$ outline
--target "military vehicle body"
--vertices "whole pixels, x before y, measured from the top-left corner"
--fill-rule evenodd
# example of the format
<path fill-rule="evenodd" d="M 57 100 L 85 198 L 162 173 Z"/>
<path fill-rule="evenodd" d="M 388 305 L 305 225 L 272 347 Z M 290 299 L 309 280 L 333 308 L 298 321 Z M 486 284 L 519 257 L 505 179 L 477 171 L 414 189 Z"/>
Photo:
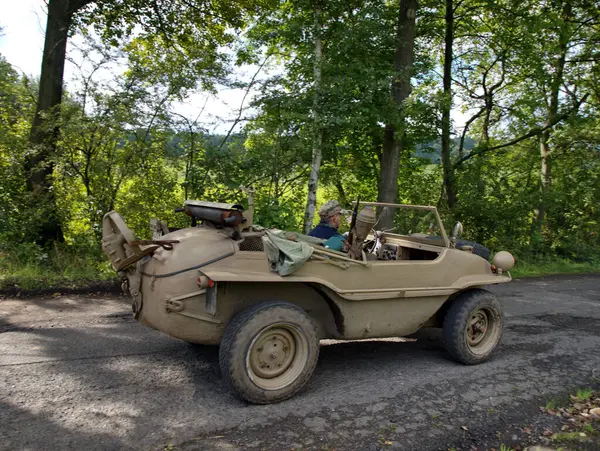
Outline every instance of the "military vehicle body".
<path fill-rule="evenodd" d="M 252 225 L 252 204 L 246 212 L 241 205 L 186 201 L 183 210 L 193 219 L 190 227 L 174 230 L 165 227 L 151 240 L 137 240 L 118 213 L 110 212 L 103 218 L 103 248 L 123 282 L 123 290 L 132 297 L 133 316 L 141 323 L 187 342 L 220 346 L 219 357 L 223 378 L 241 398 L 253 403 L 263 404 L 285 400 L 300 391 L 309 379 L 317 363 L 320 339 L 350 340 L 405 336 L 425 327 L 443 327 L 445 347 L 453 358 L 465 365 L 486 361 L 501 339 L 504 323 L 502 307 L 495 295 L 483 288 L 487 285 L 509 282 L 514 259 L 508 252 L 499 252 L 492 263 L 473 252 L 473 246 L 456 247 L 459 224 L 449 238 L 435 207 L 356 202 L 348 241 L 351 248 L 345 253 L 330 250 L 300 234 L 286 233 L 273 239 L 269 231 Z M 437 236 L 420 233 L 405 234 L 375 230 L 374 208 L 394 209 L 402 214 L 407 208 L 427 213 L 434 221 L 428 226 L 437 230 Z M 272 241 L 285 241 L 311 254 L 283 276 L 277 271 L 277 260 L 267 253 Z M 289 258 L 283 245 L 279 264 Z"/>

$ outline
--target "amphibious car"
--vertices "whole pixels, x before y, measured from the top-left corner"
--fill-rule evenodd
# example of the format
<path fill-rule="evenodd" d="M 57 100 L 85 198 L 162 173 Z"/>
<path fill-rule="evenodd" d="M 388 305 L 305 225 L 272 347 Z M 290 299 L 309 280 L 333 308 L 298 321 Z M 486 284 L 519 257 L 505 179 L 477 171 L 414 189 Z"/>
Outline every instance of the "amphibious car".
<path fill-rule="evenodd" d="M 442 327 L 445 347 L 452 358 L 464 364 L 477 364 L 487 360 L 501 340 L 504 322 L 502 306 L 494 294 L 484 288 L 488 285 L 510 282 L 514 258 L 504 250 L 494 255 L 492 262 L 479 252 L 480 246 L 463 245 L 458 238 L 462 228 L 459 222 L 449 237 L 435 207 L 356 201 L 352 212 L 344 252 L 325 248 L 323 241 L 303 234 L 264 228 L 253 224 L 253 201 L 249 193 L 247 210 L 241 205 L 188 200 L 180 210 L 190 216 L 191 226 L 174 230 L 161 221 L 154 220 L 154 234 L 151 240 L 138 240 L 118 213 L 111 211 L 103 219 L 103 249 L 122 281 L 123 290 L 132 298 L 133 315 L 141 323 L 187 342 L 220 345 L 219 358 L 223 378 L 240 397 L 252 403 L 264 404 L 281 401 L 295 395 L 305 386 L 317 364 L 321 339 L 349 340 L 407 336 L 424 327 Z M 379 219 L 387 215 L 385 227 L 380 227 Z"/>

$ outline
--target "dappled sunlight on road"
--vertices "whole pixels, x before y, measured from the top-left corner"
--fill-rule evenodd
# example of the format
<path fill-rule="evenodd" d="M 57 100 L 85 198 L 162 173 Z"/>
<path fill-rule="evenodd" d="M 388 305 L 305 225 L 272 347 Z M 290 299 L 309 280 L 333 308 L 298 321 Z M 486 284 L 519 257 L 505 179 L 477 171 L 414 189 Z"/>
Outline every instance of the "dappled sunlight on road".
<path fill-rule="evenodd" d="M 3 323 L 0 327 L 0 439 L 11 448 L 128 449 L 161 448 L 164 443 L 183 443 L 186 449 L 243 449 L 247 440 L 270 450 L 276 444 L 308 444 L 313 436 L 344 441 L 356 436 L 358 441 L 388 417 L 402 424 L 407 444 L 436 439 L 454 429 L 428 427 L 426 412 L 445 412 L 446 417 L 465 422 L 465 410 L 479 412 L 504 408 L 517 400 L 526 401 L 589 375 L 600 362 L 594 352 L 600 345 L 600 315 L 594 319 L 596 309 L 581 310 L 598 295 L 593 292 L 584 299 L 569 296 L 569 303 L 545 304 L 546 313 L 540 314 L 542 293 L 526 291 L 534 284 L 513 284 L 516 295 L 506 287 L 505 306 L 511 315 L 502 344 L 488 363 L 468 367 L 454 362 L 443 348 L 440 329 L 424 329 L 409 337 L 348 341 L 322 340 L 317 368 L 306 389 L 285 402 L 263 406 L 250 405 L 234 396 L 221 380 L 217 346 L 191 345 L 134 322 L 123 299 L 65 299 L 1 301 Z"/>

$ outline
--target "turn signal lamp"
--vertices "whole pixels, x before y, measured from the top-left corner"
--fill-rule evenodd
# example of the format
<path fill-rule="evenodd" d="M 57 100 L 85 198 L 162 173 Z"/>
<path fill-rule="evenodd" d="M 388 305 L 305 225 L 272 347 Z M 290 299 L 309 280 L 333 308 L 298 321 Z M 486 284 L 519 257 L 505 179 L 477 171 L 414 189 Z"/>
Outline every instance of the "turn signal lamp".
<path fill-rule="evenodd" d="M 197 278 L 197 282 L 198 286 L 202 289 L 211 288 L 213 288 L 215 284 L 214 281 L 207 277 L 207 276 L 202 275 Z"/>

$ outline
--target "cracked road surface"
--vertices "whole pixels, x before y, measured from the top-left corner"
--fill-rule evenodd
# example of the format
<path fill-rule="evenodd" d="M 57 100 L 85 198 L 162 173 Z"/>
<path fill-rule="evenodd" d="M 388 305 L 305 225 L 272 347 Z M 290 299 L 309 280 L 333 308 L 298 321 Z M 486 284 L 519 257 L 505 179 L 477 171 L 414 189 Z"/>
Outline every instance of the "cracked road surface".
<path fill-rule="evenodd" d="M 0 300 L 0 449 L 161 449 L 171 443 L 175 449 L 336 449 L 340 450 L 415 449 L 482 449 L 539 414 L 539 406 L 557 394 L 596 384 L 600 373 L 600 275 L 548 277 L 517 281 L 490 288 L 499 295 L 506 311 L 507 323 L 503 342 L 488 363 L 466 367 L 452 361 L 442 347 L 439 330 L 420 331 L 415 342 L 384 340 L 323 344 L 318 366 L 306 390 L 289 401 L 267 406 L 246 405 L 226 390 L 219 377 L 217 348 L 189 345 L 142 326 L 131 319 L 126 297 L 78 296 Z"/>

